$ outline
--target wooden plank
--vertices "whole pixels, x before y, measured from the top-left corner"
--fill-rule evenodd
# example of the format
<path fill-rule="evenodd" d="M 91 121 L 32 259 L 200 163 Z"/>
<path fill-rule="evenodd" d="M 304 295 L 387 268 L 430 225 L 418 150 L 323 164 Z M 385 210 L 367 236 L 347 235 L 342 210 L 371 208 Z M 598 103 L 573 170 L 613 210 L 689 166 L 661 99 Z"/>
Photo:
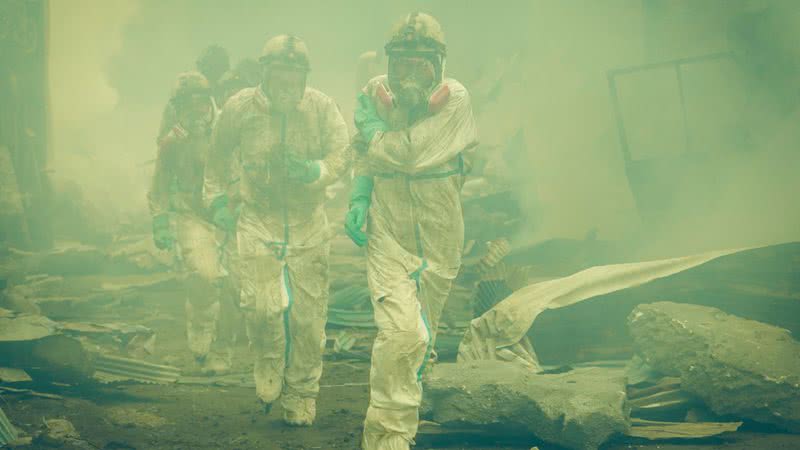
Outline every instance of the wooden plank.
<path fill-rule="evenodd" d="M 632 399 L 649 396 L 667 390 L 679 388 L 681 384 L 679 378 L 675 377 L 666 377 L 658 381 L 657 385 L 642 388 L 630 387 L 628 389 L 628 398 Z"/>
<path fill-rule="evenodd" d="M 28 382 L 33 380 L 24 370 L 18 368 L 0 367 L 0 382 L 9 383 Z"/>
<path fill-rule="evenodd" d="M 695 402 L 695 397 L 679 388 L 656 393 L 650 395 L 629 400 L 629 404 L 633 410 L 644 410 L 667 409 L 680 405 L 686 405 Z"/>
<path fill-rule="evenodd" d="M 632 426 L 626 435 L 630 437 L 634 437 L 652 440 L 677 439 L 700 439 L 718 435 L 723 433 L 736 431 L 742 424 L 742 422 L 700 422 L 696 423 L 678 422 L 670 422 L 652 421 L 635 418 L 631 420 Z"/>

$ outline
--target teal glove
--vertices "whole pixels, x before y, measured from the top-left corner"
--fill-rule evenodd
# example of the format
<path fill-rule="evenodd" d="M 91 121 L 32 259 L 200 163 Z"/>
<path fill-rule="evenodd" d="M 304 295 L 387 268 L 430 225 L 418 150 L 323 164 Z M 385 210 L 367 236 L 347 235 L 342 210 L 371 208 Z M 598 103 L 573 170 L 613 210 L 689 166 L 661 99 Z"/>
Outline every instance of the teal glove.
<path fill-rule="evenodd" d="M 321 177 L 321 166 L 320 161 L 314 160 L 305 160 L 290 156 L 287 162 L 287 177 L 293 181 L 308 184 L 315 182 Z"/>
<path fill-rule="evenodd" d="M 154 216 L 152 222 L 152 228 L 154 243 L 157 248 L 161 250 L 168 250 L 172 249 L 177 238 L 169 222 L 169 215 L 165 213 Z"/>
<path fill-rule="evenodd" d="M 367 234 L 362 229 L 366 222 L 367 215 L 371 201 L 371 195 L 373 187 L 373 181 L 371 177 L 359 176 L 353 180 L 353 186 L 350 198 L 350 206 L 345 218 L 345 229 L 346 233 L 357 246 L 362 247 L 368 242 Z"/>
<path fill-rule="evenodd" d="M 228 200 L 227 196 L 223 195 L 216 198 L 211 205 L 211 211 L 212 221 L 215 226 L 228 233 L 231 233 L 235 231 L 237 219 L 236 215 L 228 208 Z"/>
<path fill-rule="evenodd" d="M 354 119 L 355 125 L 367 143 L 371 142 L 375 134 L 379 131 L 388 131 L 388 126 L 384 120 L 378 114 L 376 106 L 370 97 L 366 94 L 362 92 L 358 96 L 356 109 L 354 115 Z"/>

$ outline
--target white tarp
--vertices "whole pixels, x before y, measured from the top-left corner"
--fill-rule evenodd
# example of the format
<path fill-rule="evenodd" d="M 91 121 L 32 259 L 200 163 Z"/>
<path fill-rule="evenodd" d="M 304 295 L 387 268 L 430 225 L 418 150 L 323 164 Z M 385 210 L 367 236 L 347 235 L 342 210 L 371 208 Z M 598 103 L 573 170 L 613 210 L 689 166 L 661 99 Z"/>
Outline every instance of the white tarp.
<path fill-rule="evenodd" d="M 595 297 L 638 286 L 691 269 L 723 256 L 743 251 L 745 249 L 736 249 L 710 252 L 692 256 L 646 262 L 619 264 L 593 267 L 566 277 L 532 284 L 515 292 L 478 318 L 472 320 L 459 346 L 458 361 L 487 360 L 500 360 L 520 363 L 537 371 L 541 369 L 535 352 L 527 337 L 528 332 L 537 317 L 546 310 L 562 308 Z"/>

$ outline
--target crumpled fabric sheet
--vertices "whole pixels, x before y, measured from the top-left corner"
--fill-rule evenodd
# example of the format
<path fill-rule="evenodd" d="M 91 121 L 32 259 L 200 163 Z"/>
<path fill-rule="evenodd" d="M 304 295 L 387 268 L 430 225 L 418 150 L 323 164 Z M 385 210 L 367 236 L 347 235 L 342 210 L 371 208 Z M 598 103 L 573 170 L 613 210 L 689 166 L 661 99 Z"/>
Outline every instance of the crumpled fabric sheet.
<path fill-rule="evenodd" d="M 536 371 L 541 370 L 538 359 L 527 334 L 537 317 L 546 310 L 562 308 L 599 296 L 638 286 L 688 270 L 724 256 L 740 252 L 744 249 L 728 249 L 683 257 L 645 262 L 618 264 L 593 267 L 565 277 L 532 284 L 515 292 L 478 318 L 472 320 L 459 346 L 458 361 L 495 360 L 517 363 Z"/>

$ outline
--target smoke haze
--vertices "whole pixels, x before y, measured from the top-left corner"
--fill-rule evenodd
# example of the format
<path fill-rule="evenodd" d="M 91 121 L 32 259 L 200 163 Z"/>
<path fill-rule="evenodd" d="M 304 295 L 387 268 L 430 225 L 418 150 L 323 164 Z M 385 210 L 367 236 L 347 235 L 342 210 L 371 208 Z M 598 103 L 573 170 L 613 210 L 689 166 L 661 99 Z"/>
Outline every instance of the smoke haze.
<path fill-rule="evenodd" d="M 800 238 L 800 212 L 795 195 L 800 191 L 797 77 L 798 8 L 792 2 L 619 0 L 602 2 L 591 1 L 423 2 L 236 1 L 225 5 L 217 1 L 85 0 L 50 3 L 50 80 L 54 140 L 51 165 L 59 189 L 81 189 L 84 200 L 95 212 L 91 226 L 114 235 L 122 225 L 144 230 L 148 222 L 145 197 L 155 151 L 154 140 L 162 109 L 176 74 L 192 68 L 203 47 L 216 43 L 230 51 L 232 64 L 244 57 L 256 57 L 266 38 L 291 32 L 306 39 L 311 53 L 311 84 L 334 97 L 351 123 L 357 58 L 365 50 L 381 51 L 392 23 L 413 9 L 429 12 L 442 22 L 448 42 L 447 74 L 460 80 L 473 92 L 483 153 L 491 157 L 506 150 L 515 135 L 519 149 L 508 169 L 530 219 L 520 239 L 533 242 L 555 237 L 580 238 L 593 229 L 601 239 L 635 241 L 649 256 L 678 254 L 723 247 L 735 247 Z M 669 198 L 669 205 L 649 204 L 654 209 L 667 211 L 656 222 L 642 217 L 627 177 L 607 76 L 610 69 L 730 51 L 734 57 L 682 66 L 686 127 L 674 70 L 661 69 L 618 76 L 618 94 L 633 160 L 668 158 L 687 152 L 701 156 L 701 177 L 674 180 L 653 198 Z M 766 44 L 774 59 L 755 60 L 753 55 L 768 54 Z"/>

